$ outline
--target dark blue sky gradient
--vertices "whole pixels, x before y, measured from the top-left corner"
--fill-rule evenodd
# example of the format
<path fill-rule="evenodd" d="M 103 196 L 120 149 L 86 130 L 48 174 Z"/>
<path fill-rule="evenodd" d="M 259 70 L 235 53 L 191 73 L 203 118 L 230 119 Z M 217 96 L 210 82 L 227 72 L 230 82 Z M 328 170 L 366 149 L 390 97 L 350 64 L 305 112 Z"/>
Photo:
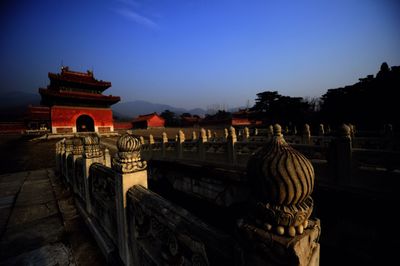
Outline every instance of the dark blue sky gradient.
<path fill-rule="evenodd" d="M 32 92 L 48 84 L 47 72 L 58 72 L 62 62 L 74 70 L 81 71 L 93 69 L 96 78 L 111 81 L 113 85 L 106 93 L 121 96 L 123 101 L 142 100 L 188 108 L 203 107 L 213 104 L 227 105 L 231 107 L 246 105 L 248 100 L 252 104 L 258 92 L 266 90 L 278 90 L 282 95 L 319 97 L 328 89 L 355 83 L 361 77 L 378 72 L 381 63 L 385 61 L 390 65 L 400 65 L 400 5 L 395 0 L 295 1 L 259 1 L 219 0 L 201 1 L 154 0 L 132 1 L 127 0 L 87 1 L 56 0 L 48 1 L 6 1 L 1 3 L 0 24 L 1 39 L 0 46 L 0 81 L 3 90 L 22 90 Z"/>

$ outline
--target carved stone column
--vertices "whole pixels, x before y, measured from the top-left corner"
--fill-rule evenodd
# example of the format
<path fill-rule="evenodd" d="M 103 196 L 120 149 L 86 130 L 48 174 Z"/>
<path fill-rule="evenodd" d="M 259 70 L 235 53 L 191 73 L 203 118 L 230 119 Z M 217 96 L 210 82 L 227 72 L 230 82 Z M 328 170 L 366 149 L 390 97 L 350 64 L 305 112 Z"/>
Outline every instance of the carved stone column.
<path fill-rule="evenodd" d="M 85 196 L 86 210 L 90 215 L 92 211 L 91 209 L 90 194 L 89 186 L 90 182 L 89 177 L 89 172 L 90 166 L 94 163 L 100 163 L 104 164 L 104 160 L 103 153 L 100 148 L 100 140 L 99 136 L 95 135 L 88 135 L 83 138 L 83 143 L 84 147 L 83 152 L 83 175 L 85 190 Z"/>
<path fill-rule="evenodd" d="M 132 265 L 132 255 L 129 251 L 127 242 L 128 236 L 126 216 L 126 194 L 129 188 L 135 185 L 141 185 L 147 188 L 147 163 L 141 159 L 140 153 L 141 145 L 139 140 L 132 135 L 128 134 L 125 134 L 118 139 L 117 144 L 118 151 L 112 162 L 112 167 L 116 173 L 115 177 L 116 205 L 118 229 L 118 246 L 121 259 L 124 261 L 125 265 Z M 134 250 L 137 247 L 130 247 Z"/>
<path fill-rule="evenodd" d="M 347 184 L 351 182 L 352 162 L 352 151 L 351 130 L 349 126 L 343 124 L 338 130 L 336 138 L 330 143 L 329 152 L 329 156 L 328 160 L 330 172 L 333 176 L 333 181 L 337 184 Z"/>
<path fill-rule="evenodd" d="M 64 153 L 62 159 L 63 163 L 63 169 L 62 173 L 67 182 L 70 183 L 70 181 L 68 178 L 68 167 L 67 160 L 68 156 L 72 153 L 73 147 L 73 143 L 72 139 L 65 139 L 64 143 L 65 147 Z"/>
<path fill-rule="evenodd" d="M 305 144 L 311 144 L 311 135 L 310 126 L 307 124 L 305 124 L 303 129 L 302 138 L 302 143 Z"/>
<path fill-rule="evenodd" d="M 244 256 L 249 265 L 319 265 L 319 247 L 320 225 L 319 220 L 310 218 L 314 204 L 311 196 L 314 186 L 314 170 L 310 161 L 303 155 L 288 145 L 284 139 L 279 125 L 274 125 L 274 139 L 255 153 L 249 160 L 248 169 L 249 178 L 253 186 L 255 201 L 254 208 L 246 219 L 241 220 L 238 225 L 243 238 Z"/>
<path fill-rule="evenodd" d="M 72 152 L 70 165 L 67 167 L 71 167 L 73 169 L 68 169 L 68 175 L 74 192 L 77 193 L 78 193 L 75 180 L 75 163 L 77 159 L 82 157 L 83 155 L 84 150 L 83 145 L 83 141 L 81 137 L 75 136 L 72 140 L 73 144 L 73 148 Z"/>
<path fill-rule="evenodd" d="M 229 134 L 227 138 L 227 154 L 228 158 L 227 159 L 229 163 L 234 164 L 236 163 L 236 155 L 235 144 L 237 141 L 236 131 L 234 127 L 231 126 L 229 130 Z"/>

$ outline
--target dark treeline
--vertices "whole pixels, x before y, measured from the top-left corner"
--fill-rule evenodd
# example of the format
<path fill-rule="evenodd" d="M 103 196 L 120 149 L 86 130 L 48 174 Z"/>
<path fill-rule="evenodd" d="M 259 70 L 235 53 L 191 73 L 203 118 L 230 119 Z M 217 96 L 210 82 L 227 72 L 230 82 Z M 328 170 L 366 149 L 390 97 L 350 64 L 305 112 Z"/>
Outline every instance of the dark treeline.
<path fill-rule="evenodd" d="M 396 66 L 389 68 L 387 63 L 383 63 L 379 71 L 376 76 L 370 75 L 365 78 L 361 78 L 359 82 L 353 85 L 342 88 L 332 89 L 328 90 L 321 98 L 321 102 L 320 117 L 331 123 L 336 124 L 344 122 L 348 122 L 359 126 L 366 129 L 373 129 L 382 128 L 384 124 L 390 123 L 397 129 L 399 125 L 399 120 L 398 116 L 400 109 L 400 103 L 397 94 L 400 89 L 400 67 Z"/>
<path fill-rule="evenodd" d="M 329 124 L 334 127 L 344 123 L 350 123 L 355 125 L 360 129 L 367 129 L 378 130 L 383 129 L 384 124 L 390 123 L 396 128 L 400 127 L 398 116 L 400 112 L 400 103 L 397 98 L 397 90 L 400 90 L 400 66 L 389 67 L 387 63 L 383 63 L 380 70 L 375 77 L 369 74 L 366 78 L 361 78 L 358 83 L 342 88 L 330 89 L 319 99 L 306 100 L 300 97 L 280 96 L 277 91 L 265 91 L 257 94 L 256 103 L 251 109 L 257 118 L 262 119 L 266 124 L 275 123 L 298 125 L 307 123 L 316 125 L 320 123 Z"/>

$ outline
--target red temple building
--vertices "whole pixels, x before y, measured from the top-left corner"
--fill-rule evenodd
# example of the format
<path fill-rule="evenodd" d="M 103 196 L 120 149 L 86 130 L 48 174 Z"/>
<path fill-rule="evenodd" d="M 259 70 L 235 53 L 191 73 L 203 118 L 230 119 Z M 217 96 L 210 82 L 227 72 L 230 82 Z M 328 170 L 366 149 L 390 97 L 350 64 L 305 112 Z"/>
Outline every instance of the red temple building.
<path fill-rule="evenodd" d="M 150 113 L 152 114 L 140 115 L 136 118 L 132 120 L 132 124 L 133 128 L 143 128 L 143 129 L 159 127 L 164 127 L 165 125 L 165 119 L 160 116 L 156 113 Z"/>
<path fill-rule="evenodd" d="M 61 73 L 49 73 L 50 84 L 45 88 L 39 88 L 39 92 L 41 96 L 41 107 L 31 107 L 30 112 L 40 117 L 40 121 L 37 122 L 41 125 L 45 125 L 50 128 L 52 133 L 98 132 L 101 133 L 114 131 L 112 110 L 110 106 L 120 101 L 120 97 L 103 95 L 102 93 L 111 86 L 111 82 L 104 81 L 95 79 L 91 70 L 85 73 L 72 71 L 67 67 L 61 67 Z M 47 114 L 42 113 L 47 110 Z"/>

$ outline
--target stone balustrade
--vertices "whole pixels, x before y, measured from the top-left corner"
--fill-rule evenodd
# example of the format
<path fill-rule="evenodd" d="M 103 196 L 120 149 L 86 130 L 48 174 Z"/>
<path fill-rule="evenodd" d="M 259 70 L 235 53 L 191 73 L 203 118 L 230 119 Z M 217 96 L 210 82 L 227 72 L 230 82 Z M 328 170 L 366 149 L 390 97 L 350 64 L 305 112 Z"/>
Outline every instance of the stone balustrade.
<path fill-rule="evenodd" d="M 129 134 L 121 135 L 116 144 L 118 151 L 112 158 L 101 147 L 101 139 L 95 135 L 76 136 L 70 139 L 64 139 L 56 144 L 57 169 L 74 192 L 78 209 L 111 265 L 116 259 L 127 265 L 141 265 L 145 264 L 160 265 L 170 264 L 201 265 L 219 265 L 223 264 L 242 265 L 277 265 L 282 263 L 292 265 L 318 265 L 320 225 L 319 220 L 310 216 L 314 204 L 311 195 L 314 184 L 314 172 L 312 164 L 302 155 L 286 144 L 278 124 L 269 138 L 272 145 L 250 141 L 247 133 L 240 135 L 245 138 L 238 142 L 235 129 L 231 128 L 223 140 L 211 141 L 204 131 L 193 140 L 187 141 L 181 131 L 174 142 L 170 143 L 165 133 L 161 142 L 150 141 L 143 145 L 144 141 Z M 207 204 L 228 213 L 235 204 L 248 205 L 234 213 L 240 220 L 231 220 L 231 216 L 216 212 L 214 217 L 209 214 L 202 216 L 200 210 L 207 211 Z M 299 182 L 303 185 L 281 190 L 280 185 L 260 190 L 254 182 L 264 184 L 280 182 L 282 173 L 287 173 L 287 182 Z M 225 166 L 220 165 L 186 164 L 186 158 L 200 160 L 224 158 Z M 188 197 L 196 195 L 200 202 L 194 207 L 182 200 L 175 201 L 179 191 Z M 286 163 L 274 162 L 279 173 L 265 170 L 264 164 L 271 165 L 268 161 L 276 157 L 291 161 Z M 176 192 L 162 193 L 166 181 L 176 185 Z M 247 170 L 239 169 L 234 172 L 236 162 L 243 162 L 248 160 Z M 229 227 L 217 225 L 221 219 L 228 223 Z M 284 219 L 286 211 L 291 218 Z M 270 152 L 276 155 L 263 157 Z M 144 159 L 147 155 L 149 159 L 149 165 Z M 162 183 L 157 187 L 157 178 Z M 155 190 L 149 185 L 150 180 Z M 192 210 L 200 216 L 193 215 Z M 169 166 L 162 167 L 163 163 Z M 277 214 L 270 215 L 271 211 Z"/>

